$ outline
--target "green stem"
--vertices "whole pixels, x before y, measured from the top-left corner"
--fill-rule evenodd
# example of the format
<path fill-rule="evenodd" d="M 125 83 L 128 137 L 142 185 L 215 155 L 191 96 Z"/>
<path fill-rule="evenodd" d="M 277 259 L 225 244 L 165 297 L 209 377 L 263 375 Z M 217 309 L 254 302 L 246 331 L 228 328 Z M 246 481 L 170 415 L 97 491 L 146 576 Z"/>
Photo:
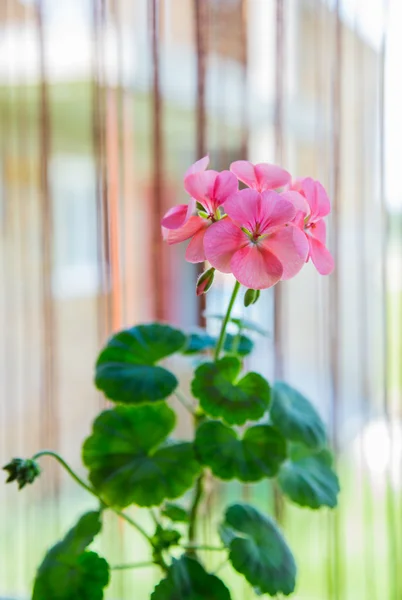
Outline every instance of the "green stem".
<path fill-rule="evenodd" d="M 174 393 L 174 394 L 181 404 L 193 415 L 195 415 L 195 410 L 193 405 L 192 405 L 190 400 L 178 389 L 176 389 Z"/>
<path fill-rule="evenodd" d="M 44 450 L 35 454 L 32 458 L 34 460 L 44 456 L 48 456 L 54 458 L 69 474 L 76 483 L 98 499 L 102 506 L 111 510 L 117 515 L 123 519 L 132 526 L 140 533 L 151 543 L 151 538 L 140 525 L 125 513 L 115 508 L 110 506 L 101 499 L 94 488 L 85 483 L 71 468 L 65 460 L 60 455 L 53 451 L 48 450 Z"/>
<path fill-rule="evenodd" d="M 195 554 L 195 544 L 194 544 L 196 537 L 196 526 L 197 516 L 199 505 L 201 501 L 203 492 L 204 484 L 204 473 L 201 473 L 197 479 L 194 497 L 192 505 L 190 511 L 190 515 L 188 536 L 190 549 L 189 552 L 191 554 Z"/>
<path fill-rule="evenodd" d="M 160 526 L 160 523 L 157 515 L 155 511 L 151 508 L 149 510 L 150 515 L 156 526 Z"/>
<path fill-rule="evenodd" d="M 190 514 L 188 534 L 189 546 L 187 552 L 194 555 L 197 548 L 194 543 L 196 539 L 196 530 L 198 509 L 201 501 L 204 489 L 204 480 L 205 474 L 203 471 L 197 479 L 194 495 L 193 502 L 190 509 Z M 214 360 L 217 361 L 224 344 L 226 330 L 231 314 L 237 295 L 240 289 L 240 283 L 236 281 L 229 303 L 225 316 L 222 322 L 219 338 L 214 353 Z M 195 430 L 201 422 L 202 422 L 205 416 L 197 414 L 194 417 Z"/>
<path fill-rule="evenodd" d="M 180 547 L 188 551 L 196 550 L 217 551 L 225 551 L 228 549 L 224 547 L 217 547 L 206 545 L 185 545 Z"/>
<path fill-rule="evenodd" d="M 216 362 L 219 358 L 220 353 L 223 347 L 225 338 L 227 325 L 229 321 L 234 304 L 241 285 L 238 281 L 236 281 L 229 303 L 227 311 L 222 323 L 221 329 L 218 341 L 215 350 L 214 359 Z"/>
<path fill-rule="evenodd" d="M 124 570 L 148 567 L 155 566 L 154 562 L 147 561 L 149 562 L 143 562 L 130 564 L 126 564 L 111 566 L 110 569 L 113 570 Z"/>

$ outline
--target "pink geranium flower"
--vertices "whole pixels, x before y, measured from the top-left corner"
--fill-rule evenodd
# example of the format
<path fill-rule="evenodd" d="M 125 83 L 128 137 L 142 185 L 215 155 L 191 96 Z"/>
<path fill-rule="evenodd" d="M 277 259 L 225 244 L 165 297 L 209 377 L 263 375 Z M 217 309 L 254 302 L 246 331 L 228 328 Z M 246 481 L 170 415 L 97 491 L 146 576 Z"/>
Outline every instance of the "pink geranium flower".
<path fill-rule="evenodd" d="M 278 166 L 266 163 L 262 163 L 254 165 L 248 161 L 241 160 L 232 163 L 230 167 L 231 172 L 235 174 L 238 179 L 247 185 L 247 186 L 260 192 L 267 190 L 271 190 L 282 187 L 289 184 L 291 180 L 291 175 L 285 170 Z"/>
<path fill-rule="evenodd" d="M 310 178 L 303 178 L 292 183 L 290 191 L 283 193 L 283 196 L 293 203 L 297 211 L 297 213 L 294 221 L 304 232 L 308 241 L 309 249 L 307 260 L 311 259 L 317 270 L 320 274 L 325 275 L 330 274 L 334 268 L 334 261 L 329 251 L 326 247 L 326 225 L 323 218 L 329 214 L 330 210 L 330 202 L 327 194 L 321 183 Z"/>
<path fill-rule="evenodd" d="M 274 191 L 264 191 L 260 193 L 255 190 L 247 189 L 239 192 L 229 198 L 225 203 L 225 210 L 228 216 L 212 225 L 205 234 L 204 245 L 206 257 L 212 266 L 225 273 L 232 273 L 239 282 L 248 288 L 261 289 L 271 287 L 282 279 L 288 279 L 297 274 L 305 262 L 308 251 L 308 244 L 305 236 L 301 230 L 291 222 L 297 213 L 293 204 Z"/>
<path fill-rule="evenodd" d="M 236 177 L 229 171 L 218 172 L 211 170 L 205 170 L 210 158 L 206 157 L 196 163 L 186 172 L 184 180 L 184 187 L 191 197 L 189 204 L 174 207 L 167 212 L 162 220 L 162 230 L 164 238 L 168 244 L 175 244 L 192 238 L 186 250 L 186 260 L 193 263 L 205 261 L 204 242 L 204 236 L 209 225 L 221 218 L 220 207 L 227 199 L 231 195 L 237 191 L 238 185 Z"/>

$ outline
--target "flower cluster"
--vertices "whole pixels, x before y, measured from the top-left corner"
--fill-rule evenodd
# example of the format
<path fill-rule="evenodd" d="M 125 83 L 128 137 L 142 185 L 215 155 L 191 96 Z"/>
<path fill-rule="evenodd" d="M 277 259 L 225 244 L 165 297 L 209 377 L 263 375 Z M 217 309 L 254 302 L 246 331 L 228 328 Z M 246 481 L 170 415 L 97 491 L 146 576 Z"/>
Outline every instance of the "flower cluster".
<path fill-rule="evenodd" d="M 162 234 L 168 245 L 190 240 L 186 253 L 186 260 L 195 263 L 207 261 L 216 269 L 224 273 L 232 273 L 239 283 L 249 288 L 257 290 L 268 288 L 280 281 L 293 278 L 310 258 L 321 275 L 329 274 L 334 266 L 332 257 L 326 246 L 326 226 L 323 218 L 330 213 L 330 203 L 325 190 L 319 182 L 309 178 L 292 181 L 289 173 L 280 167 L 265 163 L 254 165 L 247 161 L 237 161 L 231 164 L 230 169 L 220 172 L 207 169 L 210 157 L 206 156 L 190 167 L 184 176 L 184 186 L 190 197 L 189 205 L 179 205 L 170 209 L 162 220 Z M 246 185 L 245 189 L 239 190 L 239 181 Z"/>

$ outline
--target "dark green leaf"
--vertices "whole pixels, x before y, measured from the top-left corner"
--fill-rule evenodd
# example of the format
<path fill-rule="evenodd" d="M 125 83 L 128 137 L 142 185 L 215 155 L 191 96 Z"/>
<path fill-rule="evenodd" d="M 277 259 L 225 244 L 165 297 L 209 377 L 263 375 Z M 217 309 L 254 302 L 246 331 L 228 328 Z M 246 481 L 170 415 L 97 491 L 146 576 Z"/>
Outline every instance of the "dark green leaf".
<path fill-rule="evenodd" d="M 147 325 L 141 325 L 118 333 L 111 338 L 99 356 L 96 365 L 95 381 L 97 388 L 103 391 L 107 397 L 116 402 L 135 404 L 157 401 L 166 398 L 174 391 L 178 383 L 176 377 L 169 371 L 162 367 L 155 365 L 161 360 L 181 350 L 186 341 L 185 335 L 180 331 L 169 326 L 155 323 Z"/>
<path fill-rule="evenodd" d="M 338 479 L 331 467 L 331 458 L 330 454 L 326 449 L 319 453 L 286 462 L 281 468 L 278 478 L 279 484 L 284 494 L 288 496 L 292 501 L 302 506 L 306 506 L 315 509 L 325 506 L 333 508 L 337 505 L 337 497 L 340 489 Z"/>
<path fill-rule="evenodd" d="M 239 336 L 230 334 L 226 334 L 224 345 L 224 350 L 229 353 L 234 353 L 240 356 L 245 356 L 251 353 L 253 349 L 254 345 L 252 340 L 246 336 L 242 334 Z"/>
<path fill-rule="evenodd" d="M 175 425 L 175 413 L 164 403 L 136 406 L 119 406 L 112 410 L 104 411 L 94 422 L 92 435 L 85 441 L 83 448 L 83 462 L 88 467 L 90 481 L 107 503 L 115 506 L 124 507 L 134 503 L 143 506 L 159 505 L 164 499 L 180 497 L 191 486 L 200 466 L 194 455 L 193 446 L 189 443 L 164 441 Z"/>
<path fill-rule="evenodd" d="M 161 514 L 169 519 L 173 522 L 184 522 L 182 523 L 188 522 L 189 518 L 189 514 L 187 510 L 181 506 L 175 503 L 166 502 L 161 510 Z"/>
<path fill-rule="evenodd" d="M 156 527 L 156 530 L 152 538 L 152 543 L 154 550 L 159 551 L 167 549 L 173 546 L 177 546 L 181 538 L 181 533 L 174 529 L 160 527 L 159 523 Z"/>
<path fill-rule="evenodd" d="M 272 519 L 264 515 L 251 506 L 244 504 L 235 504 L 227 509 L 224 527 L 226 535 L 222 536 L 225 544 L 229 538 L 229 545 L 230 553 L 229 558 L 234 568 L 245 577 L 250 584 L 256 588 L 257 592 L 262 594 L 267 593 L 272 596 L 281 593 L 288 595 L 292 593 L 295 587 L 296 569 L 294 558 L 281 533 Z M 232 529 L 233 537 L 227 536 L 227 529 Z"/>
<path fill-rule="evenodd" d="M 91 512 L 82 516 L 76 525 L 68 533 L 63 540 L 49 550 L 38 570 L 34 586 L 32 600 L 78 600 L 103 600 L 103 590 L 109 582 L 109 568 L 106 561 L 93 552 L 86 551 L 87 546 L 91 543 L 100 530 L 101 525 L 99 512 Z"/>
<path fill-rule="evenodd" d="M 199 399 L 202 409 L 209 415 L 225 419 L 228 423 L 242 425 L 248 420 L 256 420 L 262 417 L 270 404 L 270 388 L 268 382 L 259 374 L 250 372 L 238 381 L 241 368 L 241 361 L 235 357 L 225 357 L 215 363 L 210 362 L 200 365 L 195 372 L 195 377 L 192 382 L 192 394 Z"/>
<path fill-rule="evenodd" d="M 282 435 L 270 425 L 258 425 L 248 428 L 243 435 L 243 439 L 239 439 L 235 431 L 219 421 L 208 421 L 199 426 L 196 435 L 195 446 L 198 457 L 203 464 L 209 466 L 214 474 L 224 480 L 236 478 L 242 481 L 257 481 L 265 477 L 272 477 L 277 473 L 281 464 L 286 459 L 286 442 Z"/>
<path fill-rule="evenodd" d="M 217 577 L 206 572 L 203 566 L 197 561 L 186 556 L 182 556 L 179 561 L 174 559 L 172 565 L 169 569 L 168 576 L 158 584 L 151 596 L 151 600 L 230 600 L 230 595 L 229 591 L 221 580 Z"/>
<path fill-rule="evenodd" d="M 217 342 L 217 338 L 213 337 L 203 330 L 199 330 L 189 335 L 187 344 L 183 352 L 185 354 L 193 354 L 203 352 L 207 350 L 211 350 L 215 348 Z M 254 345 L 251 339 L 244 335 L 238 336 L 230 334 L 226 334 L 224 345 L 224 350 L 229 353 L 235 353 L 241 356 L 249 355 L 252 350 Z"/>
<path fill-rule="evenodd" d="M 273 423 L 282 433 L 289 440 L 303 444 L 311 448 L 315 449 L 323 447 L 326 442 L 326 436 L 325 427 L 319 415 L 314 407 L 305 397 L 292 387 L 282 382 L 276 382 L 272 389 L 272 404 L 270 412 L 271 419 Z"/>
<path fill-rule="evenodd" d="M 183 351 L 184 354 L 193 354 L 202 352 L 206 350 L 209 350 L 214 348 L 216 344 L 216 338 L 212 337 L 204 330 L 201 329 L 196 331 L 189 334 L 187 343 Z"/>

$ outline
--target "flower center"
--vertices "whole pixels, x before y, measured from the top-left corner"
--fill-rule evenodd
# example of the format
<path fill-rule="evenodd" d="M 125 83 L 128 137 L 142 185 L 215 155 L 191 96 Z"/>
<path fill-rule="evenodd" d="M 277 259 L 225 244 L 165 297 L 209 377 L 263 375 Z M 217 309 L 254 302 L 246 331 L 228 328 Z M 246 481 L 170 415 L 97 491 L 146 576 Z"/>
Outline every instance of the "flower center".
<path fill-rule="evenodd" d="M 246 227 L 241 227 L 241 229 L 247 236 L 253 244 L 256 244 L 267 236 L 267 234 L 261 234 L 260 231 L 260 223 L 257 223 L 253 231 L 248 230 Z"/>

